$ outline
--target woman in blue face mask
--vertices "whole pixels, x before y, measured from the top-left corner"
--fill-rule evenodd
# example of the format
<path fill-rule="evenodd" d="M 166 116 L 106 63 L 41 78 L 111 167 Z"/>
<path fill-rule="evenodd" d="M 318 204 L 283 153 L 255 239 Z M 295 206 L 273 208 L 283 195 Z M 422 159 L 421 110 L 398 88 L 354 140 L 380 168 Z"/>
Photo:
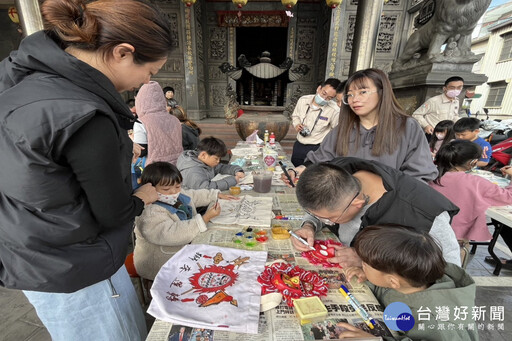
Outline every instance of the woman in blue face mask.
<path fill-rule="evenodd" d="M 328 133 L 338 124 L 339 118 L 339 108 L 333 100 L 337 94 L 337 89 L 341 83 L 338 79 L 330 78 L 319 85 L 315 95 L 309 95 L 303 96 L 298 100 L 292 115 L 292 123 L 297 132 L 297 140 L 294 145 L 291 161 L 296 167 L 303 164 L 307 153 L 311 151 L 315 151 Z"/>

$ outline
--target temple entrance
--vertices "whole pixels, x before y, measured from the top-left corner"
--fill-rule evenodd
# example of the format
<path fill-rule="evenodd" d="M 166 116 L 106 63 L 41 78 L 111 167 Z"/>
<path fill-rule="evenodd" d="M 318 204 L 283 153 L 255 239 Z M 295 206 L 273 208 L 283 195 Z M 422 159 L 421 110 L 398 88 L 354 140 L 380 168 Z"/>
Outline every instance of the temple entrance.
<path fill-rule="evenodd" d="M 246 58 L 238 58 L 237 67 L 241 67 L 255 65 L 262 62 L 261 56 L 264 51 L 268 52 L 269 56 L 265 53 L 263 61 L 277 66 L 281 65 L 286 60 L 286 53 L 288 29 L 280 27 L 238 27 L 236 30 L 236 56 L 244 55 Z M 241 78 L 237 80 L 237 101 L 243 105 L 270 106 L 283 106 L 285 100 L 284 96 L 288 80 L 285 74 L 270 79 L 258 78 L 244 70 Z"/>

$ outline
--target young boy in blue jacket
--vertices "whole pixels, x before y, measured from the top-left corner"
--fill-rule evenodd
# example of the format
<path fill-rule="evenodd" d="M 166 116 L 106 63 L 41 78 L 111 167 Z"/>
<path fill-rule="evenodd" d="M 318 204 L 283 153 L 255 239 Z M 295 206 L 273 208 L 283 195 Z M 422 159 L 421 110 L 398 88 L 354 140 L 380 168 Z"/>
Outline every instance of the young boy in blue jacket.
<path fill-rule="evenodd" d="M 485 141 L 483 138 L 479 137 L 480 127 L 480 121 L 476 118 L 469 117 L 465 117 L 460 119 L 454 124 L 453 129 L 456 138 L 462 140 L 467 140 L 473 142 L 481 146 L 483 152 L 481 157 L 476 164 L 477 167 L 485 167 L 489 162 L 492 155 L 492 148 L 489 142 Z"/>

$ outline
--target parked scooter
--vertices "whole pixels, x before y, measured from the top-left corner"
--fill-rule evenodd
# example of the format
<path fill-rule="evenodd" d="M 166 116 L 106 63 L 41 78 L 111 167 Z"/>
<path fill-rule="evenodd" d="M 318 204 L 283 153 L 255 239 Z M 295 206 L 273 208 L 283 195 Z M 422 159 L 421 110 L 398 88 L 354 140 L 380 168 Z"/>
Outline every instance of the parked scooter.
<path fill-rule="evenodd" d="M 480 126 L 480 130 L 479 137 L 481 137 L 488 141 L 492 145 L 497 144 L 511 137 L 512 137 L 512 119 L 502 120 L 497 119 L 493 120 L 489 120 L 488 109 L 483 109 L 486 115 L 487 119 L 482 121 Z M 477 115 L 474 116 L 477 117 Z"/>

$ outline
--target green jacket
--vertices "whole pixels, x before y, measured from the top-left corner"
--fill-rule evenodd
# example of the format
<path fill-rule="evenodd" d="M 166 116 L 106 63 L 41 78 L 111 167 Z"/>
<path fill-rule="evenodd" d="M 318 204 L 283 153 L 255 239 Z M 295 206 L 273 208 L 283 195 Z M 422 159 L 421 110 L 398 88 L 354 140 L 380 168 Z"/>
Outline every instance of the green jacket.
<path fill-rule="evenodd" d="M 478 340 L 478 332 L 472 316 L 472 309 L 475 304 L 476 285 L 473 279 L 461 268 L 451 263 L 447 263 L 444 276 L 426 290 L 410 294 L 403 294 L 393 289 L 378 287 L 370 283 L 366 282 L 381 304 L 385 307 L 394 302 L 401 302 L 406 304 L 410 307 L 415 320 L 415 326 L 409 331 L 400 333 L 398 340 L 410 340 L 455 341 L 459 340 L 464 341 Z M 436 319 L 437 307 L 448 307 L 450 313 Z M 459 314 L 460 319 L 455 319 L 454 308 L 466 307 L 467 314 L 464 321 L 464 314 Z M 418 324 L 424 324 L 424 330 L 418 330 Z M 459 331 L 459 324 L 463 324 L 464 328 Z M 440 330 L 438 325 L 444 325 L 444 330 Z M 473 330 L 468 330 L 468 325 L 473 325 Z M 418 310 L 423 320 L 419 320 Z M 385 340 L 393 340 L 391 337 Z M 424 311 L 430 309 L 429 313 Z"/>

